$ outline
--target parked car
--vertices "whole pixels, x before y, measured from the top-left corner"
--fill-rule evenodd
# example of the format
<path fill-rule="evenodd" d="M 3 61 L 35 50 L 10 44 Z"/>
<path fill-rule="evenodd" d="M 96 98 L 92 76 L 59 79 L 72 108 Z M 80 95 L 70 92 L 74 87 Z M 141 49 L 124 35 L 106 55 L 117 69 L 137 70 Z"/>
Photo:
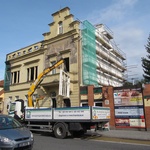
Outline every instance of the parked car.
<path fill-rule="evenodd" d="M 4 115 L 0 114 L 0 150 L 31 150 L 33 146 L 34 140 L 32 132 L 15 119 L 14 118 L 7 115 Z"/>

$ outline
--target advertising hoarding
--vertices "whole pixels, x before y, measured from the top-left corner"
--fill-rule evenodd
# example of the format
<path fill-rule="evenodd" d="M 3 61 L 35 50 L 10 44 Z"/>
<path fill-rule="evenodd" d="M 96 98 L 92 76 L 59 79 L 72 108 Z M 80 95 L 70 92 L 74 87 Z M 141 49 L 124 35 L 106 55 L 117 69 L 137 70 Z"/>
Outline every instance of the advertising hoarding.
<path fill-rule="evenodd" d="M 145 121 L 143 105 L 143 101 L 142 92 L 141 88 L 136 88 L 138 89 L 124 89 L 114 90 L 114 102 L 115 108 L 114 106 L 115 112 L 115 123 L 116 127 L 121 128 L 145 128 Z"/>

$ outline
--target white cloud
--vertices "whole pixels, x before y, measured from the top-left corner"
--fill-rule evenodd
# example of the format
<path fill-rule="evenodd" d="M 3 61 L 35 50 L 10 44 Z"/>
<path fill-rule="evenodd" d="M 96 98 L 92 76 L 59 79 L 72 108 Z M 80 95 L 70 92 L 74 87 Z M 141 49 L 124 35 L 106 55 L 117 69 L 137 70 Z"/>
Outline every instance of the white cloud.
<path fill-rule="evenodd" d="M 144 48 L 145 36 L 143 29 L 141 29 L 141 28 L 136 25 L 138 24 L 131 22 L 127 22 L 129 23 L 123 24 L 120 26 L 114 26 L 112 29 L 115 34 L 115 38 L 117 42 L 123 50 L 128 56 L 130 56 L 132 55 L 127 53 L 132 51 L 134 52 L 133 55 L 145 54 L 144 53 L 146 52 L 142 50 L 144 49 Z"/>
<path fill-rule="evenodd" d="M 90 13 L 89 17 L 88 15 L 88 20 L 89 20 L 94 23 L 96 24 L 97 23 L 104 22 L 102 23 L 107 22 L 116 22 L 120 21 L 126 16 L 130 15 L 129 12 L 130 14 L 130 9 L 136 4 L 137 0 L 114 0 L 112 5 L 109 5 L 108 7 L 101 10 L 96 10 Z"/>
<path fill-rule="evenodd" d="M 110 27 L 114 34 L 115 41 L 116 43 L 122 51 L 126 53 L 127 59 L 127 65 L 134 65 L 138 67 L 134 70 L 131 70 L 140 77 L 142 77 L 143 71 L 142 72 L 141 61 L 141 57 L 145 57 L 146 53 L 145 47 L 144 47 L 146 40 L 147 36 L 146 33 L 148 29 L 149 28 L 144 27 L 144 25 L 146 26 L 148 17 L 150 18 L 150 15 L 148 14 L 137 15 L 136 11 L 136 5 L 141 1 L 135 0 L 114 0 L 113 3 L 106 8 L 92 12 L 90 16 L 88 16 L 88 20 L 94 24 L 101 23 L 105 24 Z"/>
<path fill-rule="evenodd" d="M 145 56 L 146 54 L 146 52 L 144 46 L 144 35 L 145 37 L 143 30 L 135 25 L 127 24 L 125 24 L 120 27 L 117 27 L 113 28 L 113 30 L 116 34 L 115 33 L 116 40 L 119 44 L 119 46 L 126 54 L 127 62 L 127 66 L 131 66 L 133 65 L 137 66 L 136 68 L 132 69 L 132 70 L 131 74 L 135 74 L 137 76 L 141 78 L 143 73 L 142 67 L 141 64 L 141 57 Z"/>

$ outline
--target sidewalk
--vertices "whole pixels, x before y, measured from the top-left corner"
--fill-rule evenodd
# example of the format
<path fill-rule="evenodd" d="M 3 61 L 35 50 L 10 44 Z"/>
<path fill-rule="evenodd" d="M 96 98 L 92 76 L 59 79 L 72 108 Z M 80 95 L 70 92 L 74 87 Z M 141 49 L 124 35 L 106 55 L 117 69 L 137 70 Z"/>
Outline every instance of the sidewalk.
<path fill-rule="evenodd" d="M 143 140 L 149 140 L 150 142 L 150 132 L 148 131 L 140 131 L 126 130 L 111 130 L 107 131 L 98 131 L 96 132 L 102 136 L 107 137 L 121 138 L 124 139 L 128 139 Z"/>

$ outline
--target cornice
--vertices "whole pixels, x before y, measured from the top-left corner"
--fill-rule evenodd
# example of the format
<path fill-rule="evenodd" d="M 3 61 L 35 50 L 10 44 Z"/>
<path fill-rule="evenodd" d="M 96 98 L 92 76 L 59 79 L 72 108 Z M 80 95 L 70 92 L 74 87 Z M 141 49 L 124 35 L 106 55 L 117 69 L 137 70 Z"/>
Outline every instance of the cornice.
<path fill-rule="evenodd" d="M 26 65 L 33 63 L 39 62 L 40 59 L 36 59 L 34 60 L 29 61 L 25 63 L 23 64 Z"/>
<path fill-rule="evenodd" d="M 28 58 L 31 58 L 39 55 L 40 54 L 44 54 L 45 49 L 44 48 L 39 50 L 23 55 L 19 56 L 15 58 L 8 60 L 10 63 L 19 62 Z"/>
<path fill-rule="evenodd" d="M 70 37 L 74 35 L 79 34 L 77 31 L 77 29 L 74 29 L 66 33 L 62 34 L 60 34 L 52 38 L 48 39 L 44 41 L 44 45 L 49 44 L 62 40 Z"/>

